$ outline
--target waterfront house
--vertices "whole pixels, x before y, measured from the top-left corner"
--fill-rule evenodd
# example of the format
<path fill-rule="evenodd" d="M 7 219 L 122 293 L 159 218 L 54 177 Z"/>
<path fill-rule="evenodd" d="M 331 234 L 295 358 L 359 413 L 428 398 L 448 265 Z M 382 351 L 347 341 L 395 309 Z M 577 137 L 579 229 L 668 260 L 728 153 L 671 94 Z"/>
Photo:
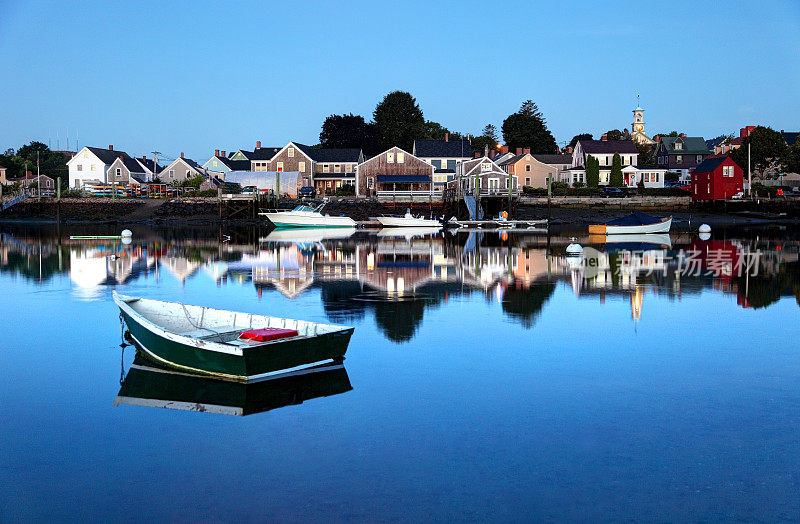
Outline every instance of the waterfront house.
<path fill-rule="evenodd" d="M 537 155 L 531 154 L 529 149 L 523 149 L 521 153 L 501 161 L 494 160 L 503 170 L 516 178 L 518 186 L 542 187 L 547 187 L 548 176 L 554 181 L 560 181 L 563 172 L 571 167 L 572 155 L 549 154 Z"/>
<path fill-rule="evenodd" d="M 412 154 L 418 158 L 434 166 L 434 183 L 437 188 L 443 188 L 447 182 L 455 178 L 457 166 L 461 163 L 473 157 L 471 144 L 469 140 L 449 140 L 449 134 L 446 134 L 444 140 L 415 140 L 412 149 Z"/>
<path fill-rule="evenodd" d="M 683 134 L 677 137 L 660 137 L 656 147 L 656 157 L 658 166 L 681 175 L 681 180 L 688 181 L 690 177 L 691 170 L 704 161 L 711 153 L 707 147 L 705 140 L 701 137 L 688 137 Z"/>
<path fill-rule="evenodd" d="M 132 184 L 142 184 L 148 181 L 148 176 L 143 164 L 128 156 L 119 155 L 110 165 L 108 171 L 108 183 L 126 186 Z"/>
<path fill-rule="evenodd" d="M 299 172 L 305 186 L 314 186 L 319 194 L 331 194 L 338 188 L 345 184 L 355 185 L 355 173 L 357 165 L 365 160 L 361 149 L 337 149 L 315 148 L 294 142 L 290 142 L 274 155 L 267 163 L 267 171 L 274 172 Z"/>
<path fill-rule="evenodd" d="M 490 158 L 485 156 L 471 159 L 462 163 L 457 166 L 457 188 L 461 194 L 475 194 L 476 184 L 481 196 L 508 196 L 510 182 L 513 195 L 518 193 L 517 179 L 505 171 Z"/>
<path fill-rule="evenodd" d="M 691 175 L 691 195 L 693 200 L 705 200 L 728 199 L 743 192 L 743 170 L 729 157 L 710 157 L 695 167 Z"/>
<path fill-rule="evenodd" d="M 131 157 L 123 151 L 115 151 L 112 144 L 106 149 L 91 147 L 84 147 L 74 156 L 67 162 L 70 187 L 80 189 L 86 185 L 97 184 L 109 184 L 108 170 L 115 160 L 121 156 L 127 158 Z"/>
<path fill-rule="evenodd" d="M 182 152 L 179 158 L 177 158 L 161 171 L 157 176 L 162 182 L 173 185 L 184 182 L 199 175 L 204 176 L 206 175 L 204 168 L 191 159 L 185 158 Z"/>
<path fill-rule="evenodd" d="M 599 161 L 599 186 L 609 185 L 614 154 L 620 154 L 624 186 L 631 188 L 637 187 L 641 183 L 648 188 L 657 188 L 664 187 L 665 177 L 667 169 L 662 167 L 638 166 L 638 150 L 635 144 L 630 140 L 588 140 L 586 141 L 578 141 L 573 151 L 572 158 L 572 167 L 562 171 L 562 181 L 574 185 L 575 183 L 586 184 L 586 172 L 585 168 L 586 160 L 590 155 Z"/>
<path fill-rule="evenodd" d="M 270 160 L 284 148 L 278 147 L 262 147 L 260 141 L 257 141 L 255 150 L 251 152 L 240 150 L 230 156 L 235 160 L 248 159 L 251 163 L 250 171 L 268 171 L 268 165 Z"/>
<path fill-rule="evenodd" d="M 397 147 L 392 147 L 386 151 L 360 163 L 356 169 L 356 196 L 375 196 L 386 199 L 401 197 L 413 198 L 418 195 L 423 198 L 434 196 L 433 183 L 434 166 L 427 162 Z"/>
<path fill-rule="evenodd" d="M 244 159 L 235 160 L 226 156 L 225 151 L 215 150 L 215 154 L 207 161 L 202 165 L 203 169 L 224 179 L 226 174 L 232 171 L 251 171 L 251 161 L 245 157 Z"/>
<path fill-rule="evenodd" d="M 55 189 L 55 181 L 51 178 L 45 175 L 38 176 L 31 171 L 27 171 L 26 175 L 23 177 L 8 179 L 6 183 L 9 184 L 18 184 L 24 188 L 28 188 L 36 184 L 41 190 L 51 191 Z"/>

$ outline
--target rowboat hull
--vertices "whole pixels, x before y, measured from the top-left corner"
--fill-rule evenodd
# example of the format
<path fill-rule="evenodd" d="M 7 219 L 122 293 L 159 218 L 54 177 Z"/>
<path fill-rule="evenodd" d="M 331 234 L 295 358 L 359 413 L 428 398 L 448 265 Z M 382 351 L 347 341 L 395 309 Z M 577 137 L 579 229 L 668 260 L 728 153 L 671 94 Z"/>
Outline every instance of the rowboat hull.
<path fill-rule="evenodd" d="M 661 221 L 651 224 L 643 224 L 626 226 L 620 225 L 608 225 L 604 224 L 598 225 L 589 225 L 589 235 L 616 235 L 639 234 L 668 233 L 671 227 L 672 217 L 669 217 Z"/>
<path fill-rule="evenodd" d="M 317 213 L 292 212 L 288 211 L 284 212 L 262 212 L 276 228 L 354 228 L 357 224 L 352 218 L 344 216 L 334 216 L 324 215 Z"/>
<path fill-rule="evenodd" d="M 266 344 L 243 348 L 201 340 L 162 329 L 135 311 L 125 300 L 138 300 L 133 297 L 125 297 L 115 293 L 114 298 L 120 308 L 121 315 L 128 329 L 129 338 L 140 350 L 157 363 L 187 372 L 203 374 L 227 380 L 250 382 L 289 370 L 296 370 L 343 359 L 354 329 L 327 325 L 334 330 L 316 335 L 295 337 Z M 251 325 L 258 316 L 250 315 Z M 240 314 L 246 319 L 248 315 Z"/>
<path fill-rule="evenodd" d="M 442 224 L 437 220 L 412 217 L 402 217 L 382 216 L 375 219 L 384 227 L 437 227 L 441 228 Z"/>
<path fill-rule="evenodd" d="M 311 399 L 341 394 L 353 389 L 344 366 L 340 363 L 326 364 L 298 371 L 284 373 L 269 379 L 247 384 L 220 380 L 209 377 L 185 373 L 152 363 L 146 356 L 137 354 L 121 386 L 113 405 L 132 405 L 241 416 L 264 412 L 286 406 L 300 404 Z"/>

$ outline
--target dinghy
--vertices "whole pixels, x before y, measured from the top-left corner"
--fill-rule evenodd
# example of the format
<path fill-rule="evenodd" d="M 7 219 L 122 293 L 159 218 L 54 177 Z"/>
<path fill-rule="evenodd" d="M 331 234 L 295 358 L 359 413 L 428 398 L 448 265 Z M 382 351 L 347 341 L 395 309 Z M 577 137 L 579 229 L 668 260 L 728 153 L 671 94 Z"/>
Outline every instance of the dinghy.
<path fill-rule="evenodd" d="M 645 214 L 634 210 L 630 215 L 611 221 L 605 224 L 595 225 L 589 225 L 589 235 L 634 234 L 661 233 L 668 233 L 671 227 L 672 216 L 663 219 Z"/>
<path fill-rule="evenodd" d="M 229 311 L 122 295 L 114 292 L 113 297 L 127 326 L 130 340 L 149 357 L 159 363 L 184 371 L 208 375 L 227 380 L 246 382 L 260 380 L 272 375 L 303 369 L 326 363 L 343 361 L 354 328 L 348 327 Z"/>

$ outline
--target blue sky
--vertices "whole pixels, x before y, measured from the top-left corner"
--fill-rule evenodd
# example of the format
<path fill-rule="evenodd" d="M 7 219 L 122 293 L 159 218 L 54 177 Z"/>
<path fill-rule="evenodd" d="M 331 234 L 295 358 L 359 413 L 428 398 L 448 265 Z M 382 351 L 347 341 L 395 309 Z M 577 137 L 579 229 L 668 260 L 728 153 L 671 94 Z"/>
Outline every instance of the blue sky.
<path fill-rule="evenodd" d="M 797 100 L 800 81 L 800 1 L 720 2 L 697 1 L 649 2 L 343 2 L 57 2 L 0 0 L 0 59 L 4 72 L 0 87 L 0 105 L 5 123 L 0 129 L 0 148 L 15 147 L 34 139 L 55 142 L 57 132 L 63 147 L 67 130 L 73 146 L 76 134 L 80 145 L 111 145 L 137 155 L 157 149 L 174 158 L 182 151 L 200 161 L 217 149 L 233 150 L 261 145 L 281 146 L 290 140 L 316 144 L 322 121 L 328 114 L 353 112 L 369 118 L 377 102 L 391 90 L 407 90 L 416 97 L 426 117 L 459 132 L 479 133 L 487 122 L 498 126 L 528 98 L 538 103 L 559 143 L 584 130 L 595 134 L 629 125 L 639 93 L 649 133 L 677 130 L 710 138 L 749 124 L 765 124 L 777 129 L 800 130 L 800 105 Z"/>

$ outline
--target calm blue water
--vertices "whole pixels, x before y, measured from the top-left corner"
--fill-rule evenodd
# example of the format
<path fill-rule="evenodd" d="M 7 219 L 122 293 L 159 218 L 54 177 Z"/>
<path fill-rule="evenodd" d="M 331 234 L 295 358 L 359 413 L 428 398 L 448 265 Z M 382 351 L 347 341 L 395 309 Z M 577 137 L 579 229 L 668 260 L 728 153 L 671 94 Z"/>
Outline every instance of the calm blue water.
<path fill-rule="evenodd" d="M 568 238 L 532 236 L 385 237 L 362 233 L 343 239 L 269 237 L 264 230 L 135 230 L 134 244 L 69 241 L 68 234 L 111 233 L 100 229 L 0 226 L 0 471 L 2 520 L 434 520 L 794 520 L 800 517 L 800 348 L 798 239 L 784 231 L 715 231 L 710 245 L 688 235 L 673 235 L 671 248 L 649 253 L 650 269 L 595 277 L 570 268 L 563 254 Z M 129 373 L 135 348 L 122 349 L 118 313 L 110 297 L 113 289 L 129 294 L 227 309 L 356 326 L 344 365 L 351 390 L 242 417 L 117 403 L 121 378 Z M 720 253 L 762 252 L 758 276 L 732 276 L 723 259 L 719 275 L 676 278 L 673 255 L 677 250 L 710 246 Z M 604 257 L 612 250 L 596 245 Z"/>

